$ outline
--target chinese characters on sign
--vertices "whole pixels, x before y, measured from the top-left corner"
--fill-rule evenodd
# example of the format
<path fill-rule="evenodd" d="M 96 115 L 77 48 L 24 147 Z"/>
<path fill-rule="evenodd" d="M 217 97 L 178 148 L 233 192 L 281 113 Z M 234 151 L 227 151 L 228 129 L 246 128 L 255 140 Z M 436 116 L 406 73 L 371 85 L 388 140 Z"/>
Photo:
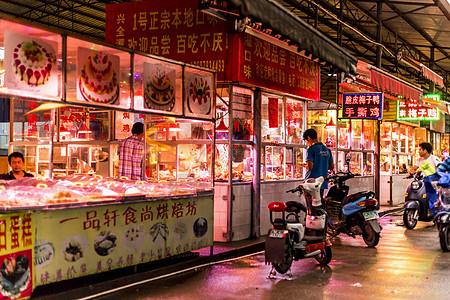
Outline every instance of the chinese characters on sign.
<path fill-rule="evenodd" d="M 400 120 L 430 121 L 434 120 L 435 121 L 439 120 L 439 108 L 430 106 L 431 105 L 421 101 L 409 99 L 407 100 L 397 101 L 398 105 L 397 114 L 397 119 Z"/>
<path fill-rule="evenodd" d="M 382 119 L 383 95 L 382 93 L 360 93 L 358 94 L 343 94 L 342 118 L 347 119 Z"/>
<path fill-rule="evenodd" d="M 189 197 L 178 199 L 147 201 L 139 203 L 126 203 L 66 210 L 58 212 L 42 212 L 36 218 L 36 227 L 40 228 L 39 233 L 35 240 L 45 241 L 46 248 L 54 248 L 58 254 L 41 260 L 36 263 L 36 285 L 42 285 L 54 282 L 102 272 L 156 260 L 205 247 L 212 245 L 212 213 L 210 209 L 213 199 L 211 195 L 203 197 Z M 51 228 L 58 228 L 57 233 Z"/>
<path fill-rule="evenodd" d="M 224 71 L 226 51 L 226 22 L 198 10 L 198 0 L 175 1 L 168 0 L 166 1 L 145 1 L 106 5 L 106 41 L 135 50 L 170 58 L 203 67 L 214 69 L 220 73 Z"/>
<path fill-rule="evenodd" d="M 233 35 L 232 40 L 232 48 L 234 53 L 239 53 L 241 59 L 232 61 L 233 67 L 233 71 L 231 72 L 232 80 L 244 82 L 290 93 L 310 99 L 315 100 L 319 100 L 320 88 L 320 68 L 318 64 L 296 53 L 255 36 L 246 33 Z"/>

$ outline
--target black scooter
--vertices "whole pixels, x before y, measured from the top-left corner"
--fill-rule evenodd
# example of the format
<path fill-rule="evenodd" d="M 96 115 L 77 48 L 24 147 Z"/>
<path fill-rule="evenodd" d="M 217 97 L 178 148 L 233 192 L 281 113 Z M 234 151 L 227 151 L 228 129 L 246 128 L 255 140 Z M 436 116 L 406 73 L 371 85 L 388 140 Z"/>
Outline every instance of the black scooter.
<path fill-rule="evenodd" d="M 409 185 L 405 194 L 405 202 L 404 206 L 403 220 L 404 224 L 407 229 L 414 229 L 418 222 L 419 221 L 429 222 L 433 220 L 434 216 L 429 207 L 429 198 L 426 192 L 425 183 L 423 182 L 424 174 L 420 171 L 414 174 L 404 178 L 406 179 L 415 178 Z"/>

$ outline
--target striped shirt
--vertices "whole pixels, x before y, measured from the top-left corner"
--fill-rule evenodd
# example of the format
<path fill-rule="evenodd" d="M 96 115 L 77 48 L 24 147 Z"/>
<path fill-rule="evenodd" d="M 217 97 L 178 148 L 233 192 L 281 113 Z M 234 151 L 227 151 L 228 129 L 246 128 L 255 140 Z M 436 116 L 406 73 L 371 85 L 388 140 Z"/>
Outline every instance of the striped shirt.
<path fill-rule="evenodd" d="M 142 167 L 144 144 L 138 137 L 134 135 L 119 142 L 118 152 L 119 160 L 119 169 L 118 173 L 119 177 L 125 176 L 132 180 L 142 180 Z"/>

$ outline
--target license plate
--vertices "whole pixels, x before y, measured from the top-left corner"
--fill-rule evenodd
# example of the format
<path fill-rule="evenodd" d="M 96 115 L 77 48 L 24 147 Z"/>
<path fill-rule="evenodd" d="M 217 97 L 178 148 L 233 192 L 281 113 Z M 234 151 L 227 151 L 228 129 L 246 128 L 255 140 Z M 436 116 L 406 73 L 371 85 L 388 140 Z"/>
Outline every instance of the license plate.
<path fill-rule="evenodd" d="M 272 230 L 269 235 L 269 237 L 276 238 L 283 238 L 284 232 L 284 230 Z"/>
<path fill-rule="evenodd" d="M 365 220 L 378 219 L 379 217 L 379 215 L 377 211 L 370 211 L 368 212 L 363 212 L 363 217 L 364 215 Z"/>

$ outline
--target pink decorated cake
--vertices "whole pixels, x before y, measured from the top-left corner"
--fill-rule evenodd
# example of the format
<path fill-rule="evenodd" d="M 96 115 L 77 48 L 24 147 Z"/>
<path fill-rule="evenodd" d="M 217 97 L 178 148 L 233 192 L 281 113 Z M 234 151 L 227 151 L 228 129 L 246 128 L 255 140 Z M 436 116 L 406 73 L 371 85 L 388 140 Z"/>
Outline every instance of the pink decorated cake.
<path fill-rule="evenodd" d="M 45 84 L 50 78 L 52 68 L 55 62 L 55 58 L 54 54 L 49 52 L 39 44 L 33 41 L 19 43 L 13 50 L 13 63 L 16 70 L 16 76 L 25 83 L 31 86 L 37 86 Z"/>
<path fill-rule="evenodd" d="M 119 88 L 117 76 L 112 64 L 111 60 L 109 60 L 108 55 L 102 52 L 95 52 L 89 56 L 81 71 L 81 73 L 79 85 L 80 91 L 86 101 L 104 104 L 112 104 L 117 100 L 119 92 Z"/>

